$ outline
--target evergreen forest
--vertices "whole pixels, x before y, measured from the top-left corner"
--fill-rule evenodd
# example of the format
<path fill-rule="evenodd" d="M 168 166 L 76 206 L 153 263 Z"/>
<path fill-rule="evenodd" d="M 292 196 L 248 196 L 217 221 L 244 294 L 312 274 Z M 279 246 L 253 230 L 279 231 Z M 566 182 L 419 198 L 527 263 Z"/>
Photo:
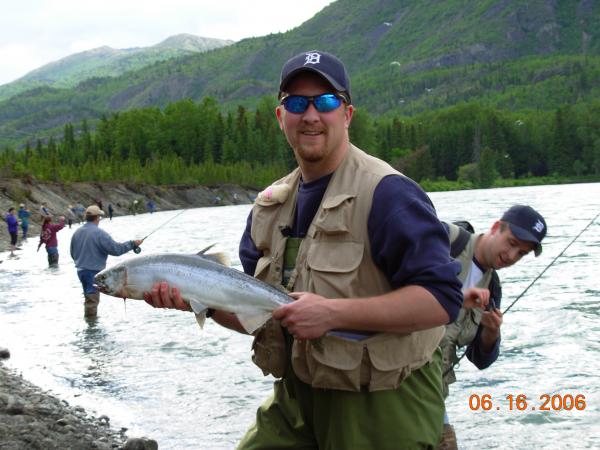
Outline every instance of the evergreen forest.
<path fill-rule="evenodd" d="M 181 183 L 212 185 L 223 183 L 235 183 L 259 188 L 282 176 L 295 165 L 293 154 L 277 124 L 274 112 L 276 100 L 265 96 L 252 111 L 240 106 L 234 111 L 223 111 L 214 99 L 207 97 L 198 103 L 191 100 L 179 100 L 162 109 L 153 107 L 117 112 L 101 119 L 93 132 L 85 120 L 78 124 L 65 124 L 62 136 L 27 143 L 23 150 L 7 148 L 0 155 L 0 165 L 4 176 L 33 177 L 42 180 L 62 182 L 81 181 L 122 181 L 163 185 Z M 597 180 L 600 176 L 600 100 L 561 107 L 553 111 L 508 112 L 488 107 L 476 102 L 462 104 L 409 117 L 396 115 L 374 116 L 360 108 L 356 108 L 350 130 L 351 141 L 367 152 L 381 158 L 431 190 L 498 186 L 543 177 L 536 182 L 558 182 L 568 180 Z"/>

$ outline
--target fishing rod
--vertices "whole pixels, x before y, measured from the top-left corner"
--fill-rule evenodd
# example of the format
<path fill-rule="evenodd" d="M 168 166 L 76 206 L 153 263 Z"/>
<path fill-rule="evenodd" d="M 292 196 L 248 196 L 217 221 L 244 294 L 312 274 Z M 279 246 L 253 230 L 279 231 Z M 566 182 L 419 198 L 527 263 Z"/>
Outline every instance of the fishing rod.
<path fill-rule="evenodd" d="M 522 298 L 535 282 L 540 279 L 543 274 L 555 263 L 557 259 L 561 257 L 568 248 L 591 226 L 600 215 L 600 212 L 570 241 L 570 242 L 533 280 L 516 298 L 508 307 L 504 310 L 503 315 L 507 313 L 515 304 L 520 298 Z M 456 362 L 443 373 L 444 378 L 466 355 L 471 345 L 470 343 L 463 353 Z M 493 307 L 496 308 L 492 298 L 490 298 Z"/>
<path fill-rule="evenodd" d="M 184 209 L 174 216 L 170 218 L 152 231 L 147 235 L 143 238 L 140 240 L 144 241 L 150 236 L 170 222 L 181 215 L 188 210 Z M 133 251 L 138 255 L 141 251 L 141 247 L 137 246 L 134 246 Z"/>

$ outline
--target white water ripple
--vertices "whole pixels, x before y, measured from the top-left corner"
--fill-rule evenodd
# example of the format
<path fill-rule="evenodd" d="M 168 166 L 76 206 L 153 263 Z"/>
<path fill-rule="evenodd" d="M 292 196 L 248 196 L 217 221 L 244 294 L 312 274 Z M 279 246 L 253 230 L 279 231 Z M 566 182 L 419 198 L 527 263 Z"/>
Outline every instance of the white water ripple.
<path fill-rule="evenodd" d="M 0 346 L 9 348 L 12 356 L 6 363 L 22 371 L 25 377 L 73 403 L 109 416 L 114 427 L 128 427 L 132 436 L 146 435 L 157 440 L 161 449 L 232 449 L 254 420 L 255 410 L 271 392 L 272 379 L 263 375 L 250 359 L 251 338 L 230 332 L 209 321 L 200 331 L 192 314 L 152 309 L 142 302 L 102 296 L 99 321 L 91 327 L 84 322 L 81 289 L 68 249 L 73 229 L 59 232 L 60 268 L 48 270 L 45 251 L 36 252 L 34 238 L 25 244 L 18 260 L 8 260 L 6 252 L 0 255 Z M 596 272 L 600 264 L 600 223 L 595 223 L 558 259 L 505 316 L 501 354 L 496 364 L 481 372 L 465 360 L 456 371 L 459 381 L 452 386 L 447 406 L 461 449 L 598 448 L 600 413 L 600 298 Z M 540 258 L 529 256 L 516 266 L 501 271 L 505 309 L 600 211 L 600 183 L 435 193 L 430 195 L 443 220 L 468 219 L 482 232 L 513 203 L 528 203 L 543 213 L 550 229 Z M 143 253 L 175 252 L 194 253 L 212 243 L 229 254 L 235 267 L 240 269 L 237 248 L 250 205 L 191 209 L 152 235 L 143 246 Z M 102 221 L 101 226 L 118 240 L 144 237 L 178 212 L 168 211 Z M 586 407 L 583 411 L 538 411 L 542 395 L 585 395 Z M 495 407 L 489 411 L 472 411 L 469 407 L 469 396 L 490 394 Z M 507 396 L 527 395 L 528 410 L 509 411 Z M 117 258 L 109 257 L 109 266 L 134 255 L 130 253 Z"/>

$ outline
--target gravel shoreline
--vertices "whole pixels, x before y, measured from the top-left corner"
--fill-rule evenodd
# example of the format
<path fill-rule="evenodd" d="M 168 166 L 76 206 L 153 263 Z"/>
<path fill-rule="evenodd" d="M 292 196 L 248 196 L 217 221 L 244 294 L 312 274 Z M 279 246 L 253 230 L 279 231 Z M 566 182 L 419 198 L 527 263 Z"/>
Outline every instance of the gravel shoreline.
<path fill-rule="evenodd" d="M 125 427 L 115 431 L 110 425 L 110 417 L 103 415 L 96 417 L 87 413 L 82 407 L 69 405 L 66 401 L 57 398 L 26 380 L 14 370 L 7 367 L 0 361 L 0 450 L 86 450 L 90 449 L 107 450 L 111 449 L 140 450 L 158 449 L 157 442 L 147 438 L 127 438 Z M 1 354 L 9 351 L 6 349 L 0 349 Z"/>

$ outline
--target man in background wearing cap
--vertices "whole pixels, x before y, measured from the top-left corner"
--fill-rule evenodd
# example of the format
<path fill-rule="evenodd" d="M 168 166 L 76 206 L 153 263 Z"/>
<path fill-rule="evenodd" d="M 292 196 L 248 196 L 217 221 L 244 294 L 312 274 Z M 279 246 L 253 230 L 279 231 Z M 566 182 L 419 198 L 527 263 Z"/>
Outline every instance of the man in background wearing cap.
<path fill-rule="evenodd" d="M 350 144 L 348 131 L 353 113 L 349 80 L 342 62 L 330 53 L 309 50 L 292 58 L 283 66 L 276 117 L 300 166 L 258 195 L 240 244 L 240 258 L 245 272 L 271 284 L 288 288 L 294 301 L 273 311 L 272 318 L 255 333 L 253 361 L 267 374 L 275 375 L 274 395 L 257 411 L 256 423 L 241 441 L 239 449 L 295 448 L 376 449 L 431 448 L 438 444 L 442 428 L 444 407 L 441 386 L 441 353 L 438 348 L 445 324 L 456 318 L 462 303 L 457 261 L 451 261 L 447 234 L 426 194 L 413 182 L 382 161 L 367 154 Z M 145 298 L 153 306 L 189 310 L 176 289 L 159 282 Z M 221 310 L 210 314 L 221 325 L 244 332 L 236 316 Z"/>
<path fill-rule="evenodd" d="M 89 318 L 97 317 L 97 309 L 99 302 L 99 293 L 93 285 L 95 275 L 106 267 L 106 262 L 108 255 L 119 256 L 141 245 L 144 240 L 134 240 L 118 243 L 105 231 L 99 228 L 100 217 L 105 213 L 96 205 L 91 205 L 85 211 L 85 224 L 73 233 L 70 248 L 71 256 L 75 262 L 77 273 L 83 288 L 85 300 L 84 305 L 84 317 Z"/>
<path fill-rule="evenodd" d="M 543 251 L 541 243 L 547 232 L 546 223 L 543 217 L 530 206 L 514 205 L 505 212 L 500 220 L 496 221 L 485 234 L 470 234 L 457 250 L 454 242 L 458 242 L 460 234 L 469 233 L 454 224 L 448 224 L 450 241 L 452 245 L 452 255 L 460 261 L 462 269 L 459 277 L 463 284 L 463 289 L 475 287 L 489 289 L 489 310 L 462 308 L 456 322 L 446 325 L 446 332 L 442 341 L 444 396 L 448 397 L 448 385 L 454 383 L 456 379 L 453 367 L 458 361 L 457 348 L 467 345 L 466 356 L 480 370 L 488 367 L 498 358 L 501 335 L 502 314 L 500 310 L 501 289 L 496 270 L 514 265 L 524 256 L 533 251 L 536 257 Z M 457 449 L 455 434 L 446 414 L 442 444 L 439 448 L 444 450 Z"/>

